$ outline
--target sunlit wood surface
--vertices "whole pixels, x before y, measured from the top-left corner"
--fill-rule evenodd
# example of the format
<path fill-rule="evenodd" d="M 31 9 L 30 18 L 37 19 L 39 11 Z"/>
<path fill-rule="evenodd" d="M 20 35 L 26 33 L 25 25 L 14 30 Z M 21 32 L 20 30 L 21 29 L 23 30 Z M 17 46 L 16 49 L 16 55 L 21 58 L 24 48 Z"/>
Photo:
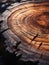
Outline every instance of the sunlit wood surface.
<path fill-rule="evenodd" d="M 8 18 L 8 25 L 11 29 L 16 35 L 19 36 L 24 42 L 27 42 L 27 44 L 31 44 L 33 47 L 35 47 L 35 48 L 40 48 L 41 50 L 46 50 L 49 51 L 49 3 L 34 4 L 34 3 L 23 4 L 10 10 L 13 11 L 14 10 L 14 12 L 12 12 L 12 14 L 9 16 L 9 18 Z M 36 37 L 35 39 L 34 37 Z M 35 43 L 33 43 L 35 41 Z M 36 36 L 36 35 L 38 35 Z M 34 39 L 33 38 L 34 38 Z M 39 47 L 40 46 L 40 47 Z"/>

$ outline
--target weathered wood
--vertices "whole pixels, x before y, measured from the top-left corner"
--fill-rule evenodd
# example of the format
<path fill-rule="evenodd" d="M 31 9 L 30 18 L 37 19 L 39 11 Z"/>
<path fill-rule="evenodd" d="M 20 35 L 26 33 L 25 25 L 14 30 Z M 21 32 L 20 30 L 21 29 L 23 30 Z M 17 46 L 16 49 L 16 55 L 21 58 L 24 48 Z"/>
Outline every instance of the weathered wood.
<path fill-rule="evenodd" d="M 6 42 L 7 48 L 6 48 L 9 52 L 13 53 L 14 52 L 18 52 L 15 50 L 16 48 L 20 49 L 18 53 L 21 53 L 22 55 L 21 61 L 22 59 L 27 60 L 34 59 L 32 60 L 36 59 L 40 61 L 39 65 L 43 64 L 47 65 L 46 64 L 48 65 L 49 64 L 48 60 L 49 62 L 49 27 L 48 29 L 49 25 L 49 22 L 48 24 L 49 18 L 49 14 L 48 16 L 49 12 L 49 3 L 42 3 L 38 4 L 36 3 L 29 2 L 25 3 L 21 4 L 23 3 L 18 4 L 20 3 L 15 4 L 17 3 L 13 4 L 10 4 L 12 5 L 8 7 L 6 11 L 2 14 L 4 19 L 2 24 L 1 25 L 1 31 L 4 36 L 6 39 L 5 44 Z M 19 46 L 19 41 L 21 41 L 20 45 Z"/>

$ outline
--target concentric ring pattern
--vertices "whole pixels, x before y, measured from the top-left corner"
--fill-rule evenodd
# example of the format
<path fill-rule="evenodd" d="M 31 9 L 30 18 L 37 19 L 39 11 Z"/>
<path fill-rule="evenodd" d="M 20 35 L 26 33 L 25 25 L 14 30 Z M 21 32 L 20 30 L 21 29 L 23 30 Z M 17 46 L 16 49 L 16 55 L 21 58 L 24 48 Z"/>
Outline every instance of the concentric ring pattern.
<path fill-rule="evenodd" d="M 41 49 L 46 50 L 48 51 L 49 49 L 49 44 L 48 46 L 49 42 L 49 7 L 42 3 L 43 4 L 37 4 L 27 3 L 29 4 L 24 4 L 19 6 L 13 9 L 17 9 L 9 16 L 8 21 L 8 25 L 14 33 L 18 36 L 23 40 L 25 40 L 23 41 L 28 43 L 26 44 L 33 44 L 31 45 L 36 46 L 35 49 L 37 47 L 38 49 L 39 45 L 38 43 L 34 44 L 33 43 L 32 41 L 31 43 L 32 40 L 38 42 L 41 42 L 42 44 Z M 36 36 L 37 34 L 37 38 L 36 38 L 33 40 L 34 36 Z"/>
<path fill-rule="evenodd" d="M 12 7 L 14 8 L 10 9 L 10 12 L 13 12 L 8 16 L 7 20 L 7 24 L 11 31 L 22 40 L 25 44 L 30 45 L 31 49 L 27 50 L 31 52 L 28 53 L 33 53 L 33 51 L 36 53 L 37 53 L 38 60 L 39 58 L 44 59 L 49 61 L 49 3 L 42 3 L 36 4 L 38 3 L 27 2 L 29 3 L 25 3 L 18 5 L 20 6 Z M 34 55 L 36 56 L 36 54 Z"/>

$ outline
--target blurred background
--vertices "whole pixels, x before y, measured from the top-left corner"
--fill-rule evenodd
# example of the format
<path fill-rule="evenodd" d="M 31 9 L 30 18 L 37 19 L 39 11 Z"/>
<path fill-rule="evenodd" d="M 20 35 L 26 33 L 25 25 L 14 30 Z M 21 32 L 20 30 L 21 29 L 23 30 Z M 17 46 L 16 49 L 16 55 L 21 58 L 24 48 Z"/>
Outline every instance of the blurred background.
<path fill-rule="evenodd" d="M 29 1 L 38 2 L 49 1 L 49 0 L 0 0 L 0 4 L 2 2 L 18 2 Z"/>

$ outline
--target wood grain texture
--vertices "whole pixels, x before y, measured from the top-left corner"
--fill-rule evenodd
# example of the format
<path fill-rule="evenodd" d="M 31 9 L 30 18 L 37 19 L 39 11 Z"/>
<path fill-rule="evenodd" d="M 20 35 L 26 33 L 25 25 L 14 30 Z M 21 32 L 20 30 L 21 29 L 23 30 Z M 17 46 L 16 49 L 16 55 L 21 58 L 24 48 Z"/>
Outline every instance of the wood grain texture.
<path fill-rule="evenodd" d="M 4 18 L 4 21 L 1 26 L 2 26 L 1 29 L 1 31 L 6 39 L 6 42 L 5 40 L 7 47 L 8 51 L 13 52 L 15 51 L 15 54 L 17 52 L 14 48 L 16 47 L 14 47 L 20 40 L 21 42 L 21 44 L 17 47 L 21 50 L 18 52 L 18 54 L 21 53 L 23 54 L 21 59 L 26 61 L 27 60 L 31 60 L 31 61 L 35 60 L 35 59 L 40 61 L 39 65 L 43 64 L 47 65 L 46 64 L 48 65 L 49 64 L 48 60 L 49 62 L 49 2 L 47 3 L 48 2 L 42 3 L 37 3 L 39 4 L 31 2 L 28 2 L 26 3 L 17 4 L 18 6 L 17 5 L 16 7 L 16 3 L 11 5 L 12 6 L 8 7 L 6 11 L 2 14 Z"/>

